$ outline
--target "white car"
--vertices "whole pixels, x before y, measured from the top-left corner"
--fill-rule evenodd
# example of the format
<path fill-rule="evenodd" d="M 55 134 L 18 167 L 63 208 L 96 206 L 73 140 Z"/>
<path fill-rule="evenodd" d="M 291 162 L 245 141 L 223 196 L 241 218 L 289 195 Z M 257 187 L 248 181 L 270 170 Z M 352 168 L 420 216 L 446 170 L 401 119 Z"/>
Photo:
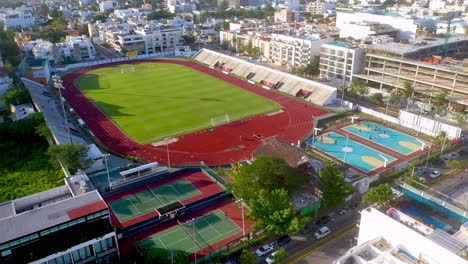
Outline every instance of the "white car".
<path fill-rule="evenodd" d="M 418 178 L 420 182 L 425 183 L 427 182 L 426 178 L 422 177 L 420 177 Z"/>
<path fill-rule="evenodd" d="M 439 177 L 441 173 L 439 172 L 441 171 L 436 170 L 432 172 L 428 175 L 430 176 L 428 177 L 435 178 Z"/>
<path fill-rule="evenodd" d="M 314 233 L 314 237 L 317 239 L 320 239 L 330 234 L 331 232 L 329 228 L 326 226 L 324 226 L 319 229 L 319 230 Z"/>
<path fill-rule="evenodd" d="M 255 253 L 260 257 L 265 255 L 271 252 L 272 250 L 273 252 L 273 246 L 269 244 L 266 244 L 256 250 Z"/>
<path fill-rule="evenodd" d="M 276 255 L 278 251 L 276 251 L 274 252 L 267 257 L 266 260 L 267 263 L 270 264 L 275 262 L 274 256 Z"/>

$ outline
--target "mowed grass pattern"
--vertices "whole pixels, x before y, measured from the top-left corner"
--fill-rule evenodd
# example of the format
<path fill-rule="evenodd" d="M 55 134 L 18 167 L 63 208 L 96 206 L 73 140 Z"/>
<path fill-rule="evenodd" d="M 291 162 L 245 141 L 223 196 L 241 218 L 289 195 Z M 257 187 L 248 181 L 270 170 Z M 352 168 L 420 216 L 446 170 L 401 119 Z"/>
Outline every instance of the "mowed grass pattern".
<path fill-rule="evenodd" d="M 142 63 L 113 66 L 91 71 L 77 79 L 76 83 L 79 89 L 89 98 L 130 137 L 137 142 L 144 143 L 154 142 L 170 136 L 175 136 L 211 127 L 211 118 L 221 116 L 227 113 L 231 121 L 241 119 L 249 115 L 255 115 L 280 109 L 281 105 L 245 90 L 185 66 L 167 63 Z"/>

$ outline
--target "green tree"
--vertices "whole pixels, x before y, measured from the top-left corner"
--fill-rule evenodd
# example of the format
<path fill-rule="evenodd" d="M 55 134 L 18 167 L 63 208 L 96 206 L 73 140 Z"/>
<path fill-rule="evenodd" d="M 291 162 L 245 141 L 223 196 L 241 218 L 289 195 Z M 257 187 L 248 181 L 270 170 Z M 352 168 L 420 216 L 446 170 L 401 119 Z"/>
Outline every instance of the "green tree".
<path fill-rule="evenodd" d="M 191 35 L 185 35 L 183 36 L 182 36 L 185 45 L 191 45 L 195 43 L 195 37 Z"/>
<path fill-rule="evenodd" d="M 389 184 L 385 183 L 371 189 L 363 196 L 363 200 L 364 202 L 373 203 L 377 203 L 378 207 L 384 205 L 394 198 L 395 196 Z"/>
<path fill-rule="evenodd" d="M 318 56 L 314 56 L 312 63 L 307 65 L 305 68 L 305 73 L 311 75 L 315 76 L 320 74 L 319 65 L 320 61 L 320 57 Z"/>
<path fill-rule="evenodd" d="M 252 264 L 256 263 L 257 259 L 257 256 L 251 252 L 247 250 L 244 249 L 242 252 L 241 257 L 240 255 L 239 262 L 242 264 Z"/>
<path fill-rule="evenodd" d="M 370 100 L 371 99 L 376 103 L 379 105 L 383 105 L 384 104 L 383 100 L 383 96 L 382 93 L 375 93 L 370 96 Z"/>
<path fill-rule="evenodd" d="M 48 148 L 46 154 L 51 157 L 50 160 L 51 164 L 59 169 L 61 163 L 70 170 L 74 171 L 78 169 L 85 169 L 90 168 L 93 163 L 92 159 L 87 157 L 87 155 L 89 148 L 88 146 L 80 144 L 69 144 L 65 145 L 53 145 Z"/>
<path fill-rule="evenodd" d="M 14 83 L 9 86 L 5 95 L 1 96 L 0 97 L 5 105 L 8 106 L 11 104 L 13 105 L 17 105 L 25 103 L 29 101 L 30 97 L 28 90 L 24 87 L 24 85 L 18 83 Z"/>
<path fill-rule="evenodd" d="M 434 103 L 438 106 L 440 107 L 444 105 L 446 101 L 446 97 L 448 94 L 448 92 L 444 90 L 445 91 L 440 91 L 434 98 Z"/>
<path fill-rule="evenodd" d="M 398 109 L 400 102 L 400 97 L 398 96 L 392 96 L 387 100 L 390 100 L 390 103 L 396 106 L 397 106 Z"/>
<path fill-rule="evenodd" d="M 107 20 L 107 16 L 106 16 L 102 14 L 98 14 L 92 17 L 93 24 L 94 23 L 96 23 L 98 21 L 105 22 Z"/>
<path fill-rule="evenodd" d="M 233 175 L 234 178 L 233 191 L 237 196 L 243 198 L 248 203 L 251 199 L 256 199 L 260 189 L 262 189 L 268 192 L 281 188 L 286 189 L 290 194 L 301 187 L 305 187 L 308 182 L 308 176 L 303 172 L 295 168 L 289 166 L 283 159 L 274 157 L 264 156 L 259 156 L 250 164 L 245 164 L 241 167 L 238 175 Z"/>
<path fill-rule="evenodd" d="M 447 136 L 446 132 L 444 131 L 440 131 L 438 135 L 437 135 L 435 139 L 435 143 L 439 145 L 442 145 Z"/>
<path fill-rule="evenodd" d="M 407 100 L 413 96 L 414 92 L 414 88 L 412 84 L 410 82 L 406 81 L 403 83 L 403 87 L 402 96 Z"/>
<path fill-rule="evenodd" d="M 337 166 L 334 164 L 329 164 L 323 168 L 318 171 L 319 180 L 318 183 L 319 188 L 322 194 L 322 203 L 326 208 L 330 208 L 338 205 L 343 202 L 344 202 L 345 198 L 354 193 L 354 187 L 349 183 L 345 182 L 345 173 L 339 172 Z"/>
<path fill-rule="evenodd" d="M 239 175 L 241 167 L 242 167 L 242 164 L 240 162 L 236 162 L 236 163 L 231 164 L 231 173 L 234 175 Z"/>
<path fill-rule="evenodd" d="M 369 89 L 367 83 L 364 81 L 358 80 L 360 81 L 352 81 L 350 87 L 349 91 L 351 94 L 364 96 L 365 95 L 369 92 Z"/>
<path fill-rule="evenodd" d="M 277 251 L 276 252 L 274 256 L 274 262 L 277 263 L 282 263 L 282 261 L 284 261 L 289 255 L 289 253 L 283 248 Z"/>
<path fill-rule="evenodd" d="M 446 166 L 452 169 L 467 169 L 468 167 L 468 161 L 466 160 L 450 160 L 446 162 Z"/>
<path fill-rule="evenodd" d="M 461 112 L 457 113 L 452 116 L 452 119 L 456 121 L 460 127 L 462 127 L 466 125 L 467 118 L 466 114 L 465 114 Z"/>
<path fill-rule="evenodd" d="M 61 11 L 60 11 L 56 8 L 55 8 L 51 10 L 49 15 L 54 19 L 61 17 L 63 15 Z"/>
<path fill-rule="evenodd" d="M 151 13 L 147 15 L 147 19 L 150 20 L 170 19 L 171 19 L 175 17 L 175 14 L 171 13 L 167 10 L 163 9 L 163 10 L 154 11 Z"/>
<path fill-rule="evenodd" d="M 49 128 L 45 122 L 44 122 L 35 127 L 35 133 L 40 136 L 44 137 L 48 137 L 52 136 L 52 134 Z"/>
<path fill-rule="evenodd" d="M 247 216 L 255 221 L 254 228 L 264 228 L 267 230 L 276 234 L 286 234 L 302 230 L 310 219 L 310 218 L 295 213 L 294 206 L 290 203 L 290 199 L 288 193 L 285 189 L 276 189 L 272 191 L 261 189 L 256 199 L 251 200 L 249 204 L 251 210 Z"/>

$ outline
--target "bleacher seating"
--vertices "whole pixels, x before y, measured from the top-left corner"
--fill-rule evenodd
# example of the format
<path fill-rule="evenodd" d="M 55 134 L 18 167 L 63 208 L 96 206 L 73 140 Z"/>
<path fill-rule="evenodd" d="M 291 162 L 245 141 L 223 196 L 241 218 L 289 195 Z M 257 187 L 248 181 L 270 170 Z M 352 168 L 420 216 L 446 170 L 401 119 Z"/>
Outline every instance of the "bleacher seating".
<path fill-rule="evenodd" d="M 331 103 L 336 95 L 336 88 L 302 78 L 286 73 L 255 64 L 250 63 L 243 60 L 210 50 L 204 49 L 196 55 L 194 59 L 213 67 L 218 61 L 224 63 L 223 65 L 229 68 L 231 73 L 237 76 L 249 79 L 259 83 L 263 81 L 270 87 L 295 96 L 299 90 L 304 89 L 313 93 L 308 95 L 306 100 L 318 105 L 324 106 L 324 104 Z"/>

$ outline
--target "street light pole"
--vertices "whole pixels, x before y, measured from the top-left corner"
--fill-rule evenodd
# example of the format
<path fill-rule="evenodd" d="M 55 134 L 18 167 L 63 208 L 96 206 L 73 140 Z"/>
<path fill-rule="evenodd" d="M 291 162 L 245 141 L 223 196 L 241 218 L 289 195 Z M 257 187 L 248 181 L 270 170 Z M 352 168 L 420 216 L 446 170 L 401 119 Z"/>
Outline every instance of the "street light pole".
<path fill-rule="evenodd" d="M 108 158 L 110 154 L 108 153 L 106 154 L 105 155 L 104 153 L 103 158 L 105 162 L 107 174 L 107 178 L 108 182 L 109 192 L 111 189 L 110 174 L 109 171 L 108 162 Z"/>
<path fill-rule="evenodd" d="M 68 126 L 68 123 L 67 114 L 65 110 L 64 103 L 63 103 L 61 90 L 64 89 L 63 82 L 58 75 L 55 74 L 53 77 L 54 87 L 58 89 L 59 91 L 59 100 L 61 103 L 62 108 L 64 116 L 65 128 L 68 134 L 70 142 L 70 144 L 73 144 L 73 142 L 70 130 Z"/>
<path fill-rule="evenodd" d="M 190 219 L 192 220 L 187 221 L 188 224 L 192 224 L 193 232 L 193 238 L 195 246 L 195 248 L 198 246 L 196 240 L 195 222 L 195 218 Z M 194 263 L 196 264 L 197 262 L 197 253 L 195 252 L 197 252 L 195 249 L 194 256 Z"/>
<path fill-rule="evenodd" d="M 169 146 L 171 138 L 170 137 L 165 139 L 166 141 L 167 150 L 166 148 L 167 153 L 168 167 L 170 170 L 170 161 Z"/>
<path fill-rule="evenodd" d="M 239 204 L 240 204 L 242 208 L 241 211 L 242 209 L 242 224 L 243 236 L 245 236 L 245 223 L 244 212 L 244 208 L 243 204 L 244 200 L 242 199 L 240 199 L 235 202 Z"/>

